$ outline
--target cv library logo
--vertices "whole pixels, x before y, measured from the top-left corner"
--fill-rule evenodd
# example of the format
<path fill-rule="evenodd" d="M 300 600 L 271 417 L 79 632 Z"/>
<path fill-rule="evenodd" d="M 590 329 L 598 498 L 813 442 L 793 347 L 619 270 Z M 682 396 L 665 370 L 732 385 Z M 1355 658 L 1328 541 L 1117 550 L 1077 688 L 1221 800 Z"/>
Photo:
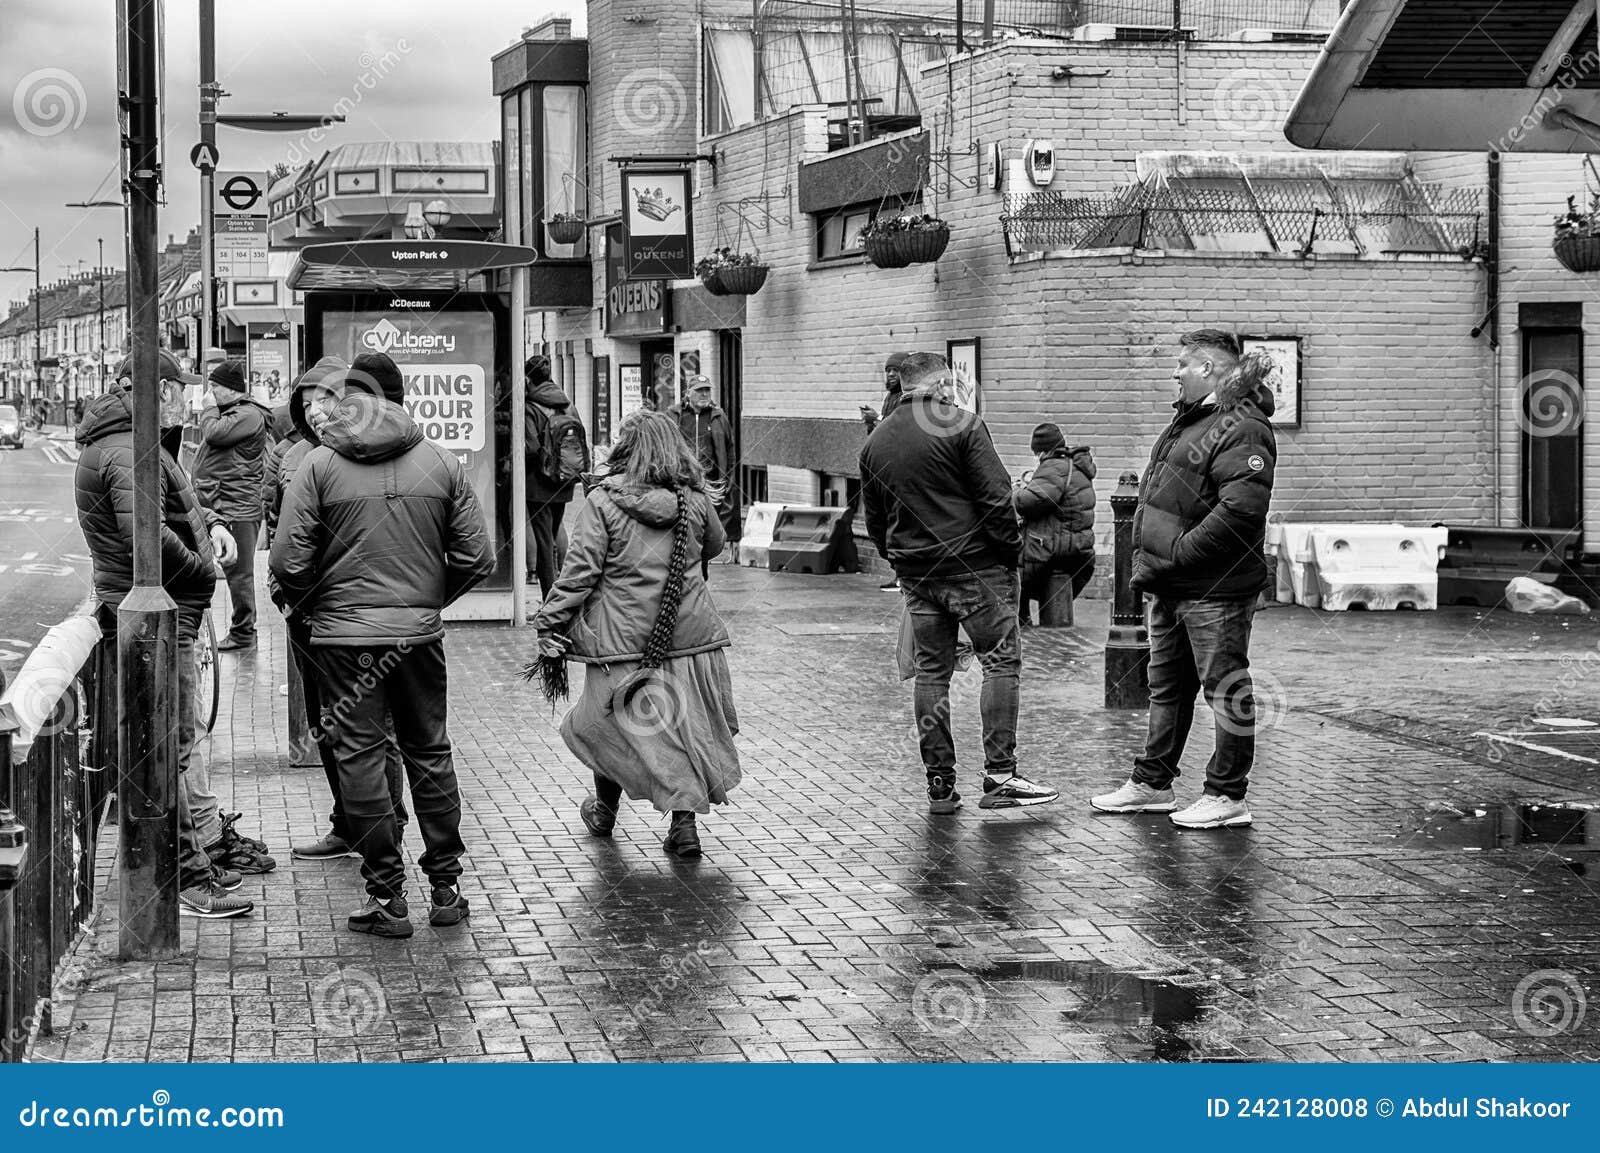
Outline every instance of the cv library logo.
<path fill-rule="evenodd" d="M 381 353 L 440 350 L 453 353 L 456 348 L 456 337 L 447 334 L 419 333 L 403 330 L 387 319 L 382 319 L 362 335 L 361 342 L 366 349 Z"/>

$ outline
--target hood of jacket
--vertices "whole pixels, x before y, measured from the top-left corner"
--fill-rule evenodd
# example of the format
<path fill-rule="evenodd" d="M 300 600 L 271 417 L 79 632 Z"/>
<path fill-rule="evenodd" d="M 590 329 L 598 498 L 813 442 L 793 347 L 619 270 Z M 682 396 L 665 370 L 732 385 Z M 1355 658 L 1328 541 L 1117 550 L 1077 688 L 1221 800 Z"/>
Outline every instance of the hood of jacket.
<path fill-rule="evenodd" d="M 1093 459 L 1091 449 L 1087 446 L 1080 446 L 1070 451 L 1069 456 L 1073 466 L 1091 480 L 1095 479 L 1097 472 L 1096 464 Z"/>
<path fill-rule="evenodd" d="M 528 403 L 536 403 L 550 409 L 561 411 L 571 407 L 571 401 L 558 385 L 551 381 L 544 381 L 529 388 L 526 395 Z"/>
<path fill-rule="evenodd" d="M 634 520 L 653 528 L 664 528 L 675 524 L 678 514 L 677 496 L 672 490 L 656 487 L 637 487 L 618 477 L 612 477 L 601 483 L 618 509 Z"/>
<path fill-rule="evenodd" d="M 1248 390 L 1242 380 L 1235 376 L 1219 387 L 1216 396 L 1217 407 L 1224 411 L 1234 410 L 1249 405 L 1259 409 L 1262 417 L 1269 417 L 1274 413 L 1276 405 L 1274 396 L 1270 388 L 1264 385 Z"/>
<path fill-rule="evenodd" d="M 340 404 L 335 418 L 325 426 L 321 436 L 321 443 L 346 459 L 366 463 L 375 463 L 395 458 L 412 448 L 423 439 L 421 431 L 401 406 L 363 393 L 352 393 Z"/>
<path fill-rule="evenodd" d="M 86 446 L 111 435 L 131 431 L 133 423 L 128 391 L 124 386 L 115 388 L 89 402 L 75 432 L 75 440 L 80 445 Z"/>
<path fill-rule="evenodd" d="M 315 382 L 309 385 L 298 385 L 291 391 L 288 403 L 288 409 L 294 427 L 307 442 L 318 446 L 321 442 L 306 413 L 306 406 L 310 393 L 315 387 Z"/>

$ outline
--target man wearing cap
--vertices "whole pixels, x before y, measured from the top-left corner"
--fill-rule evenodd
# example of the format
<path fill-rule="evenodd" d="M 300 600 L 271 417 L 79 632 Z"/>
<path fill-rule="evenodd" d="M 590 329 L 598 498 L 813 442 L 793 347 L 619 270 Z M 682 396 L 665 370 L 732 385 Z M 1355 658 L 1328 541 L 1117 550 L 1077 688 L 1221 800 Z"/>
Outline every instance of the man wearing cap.
<path fill-rule="evenodd" d="M 222 651 L 252 648 L 256 641 L 254 560 L 262 519 L 262 490 L 269 436 L 267 426 L 268 410 L 249 397 L 242 365 L 236 360 L 225 360 L 210 370 L 208 404 L 198 420 L 201 442 L 192 470 L 195 489 L 204 507 L 223 518 L 238 545 L 238 554 L 227 568 L 227 579 L 234 612 L 229 633 L 217 646 Z"/>
<path fill-rule="evenodd" d="M 269 565 L 290 611 L 304 618 L 324 691 L 322 716 L 337 762 L 348 840 L 362 855 L 368 902 L 346 922 L 353 932 L 400 939 L 412 936 L 399 825 L 385 770 L 385 714 L 390 715 L 408 776 L 413 810 L 425 845 L 419 864 L 431 887 L 430 925 L 452 926 L 467 918 L 468 902 L 460 893 L 460 797 L 447 729 L 448 681 L 441 610 L 490 574 L 494 565 L 481 510 L 464 468 L 453 454 L 426 440 L 404 407 L 403 374 L 388 355 L 370 352 L 357 357 L 342 380 L 332 374 L 314 386 L 305 416 L 322 443 L 308 452 L 287 485 Z"/>
<path fill-rule="evenodd" d="M 677 420 L 681 433 L 704 469 L 708 483 L 721 487 L 721 495 L 716 505 L 729 545 L 734 563 L 738 563 L 738 547 L 742 535 L 735 477 L 736 455 L 731 424 L 726 414 L 712 399 L 712 382 L 705 374 L 695 374 L 688 379 L 685 403 L 670 408 L 669 413 Z"/>

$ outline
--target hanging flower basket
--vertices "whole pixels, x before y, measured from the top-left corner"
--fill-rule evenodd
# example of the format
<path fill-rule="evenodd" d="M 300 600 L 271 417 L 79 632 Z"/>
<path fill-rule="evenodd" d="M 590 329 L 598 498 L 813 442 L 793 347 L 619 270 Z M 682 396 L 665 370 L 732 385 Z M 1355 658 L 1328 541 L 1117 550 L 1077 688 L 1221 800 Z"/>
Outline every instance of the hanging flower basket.
<path fill-rule="evenodd" d="M 1566 214 L 1555 218 L 1555 237 L 1553 243 L 1553 251 L 1559 262 L 1573 272 L 1586 272 L 1600 270 L 1600 195 L 1591 196 L 1591 206 L 1587 212 L 1577 211 L 1575 203 L 1576 197 L 1568 197 Z"/>
<path fill-rule="evenodd" d="M 894 217 L 881 216 L 870 223 L 860 234 L 862 245 L 869 261 L 880 268 L 896 268 L 918 263 L 934 263 L 944 252 L 950 240 L 950 229 L 942 219 L 926 215 L 916 216 L 903 215 Z"/>
<path fill-rule="evenodd" d="M 558 214 L 547 222 L 547 230 L 553 243 L 563 245 L 575 244 L 582 240 L 586 229 L 586 223 L 583 217 L 575 214 Z"/>
<path fill-rule="evenodd" d="M 757 292 L 764 286 L 770 267 L 756 255 L 738 252 L 730 248 L 719 248 L 696 263 L 695 270 L 708 292 L 714 295 L 749 295 Z"/>

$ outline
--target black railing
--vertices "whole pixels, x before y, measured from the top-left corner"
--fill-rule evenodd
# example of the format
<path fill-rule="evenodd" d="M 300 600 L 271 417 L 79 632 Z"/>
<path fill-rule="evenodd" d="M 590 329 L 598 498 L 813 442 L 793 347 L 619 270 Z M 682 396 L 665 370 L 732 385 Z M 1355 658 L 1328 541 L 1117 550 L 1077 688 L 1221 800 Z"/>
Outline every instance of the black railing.
<path fill-rule="evenodd" d="M 0 717 L 0 1061 L 22 1061 L 31 1037 L 50 1035 L 51 996 L 57 970 L 94 906 L 97 837 L 115 784 L 115 646 L 98 643 L 55 700 L 35 702 L 39 710 L 49 709 L 23 759 L 13 762 L 14 740 L 26 735 L 10 713 Z M 113 661 L 111 677 L 102 669 L 105 660 Z"/>

